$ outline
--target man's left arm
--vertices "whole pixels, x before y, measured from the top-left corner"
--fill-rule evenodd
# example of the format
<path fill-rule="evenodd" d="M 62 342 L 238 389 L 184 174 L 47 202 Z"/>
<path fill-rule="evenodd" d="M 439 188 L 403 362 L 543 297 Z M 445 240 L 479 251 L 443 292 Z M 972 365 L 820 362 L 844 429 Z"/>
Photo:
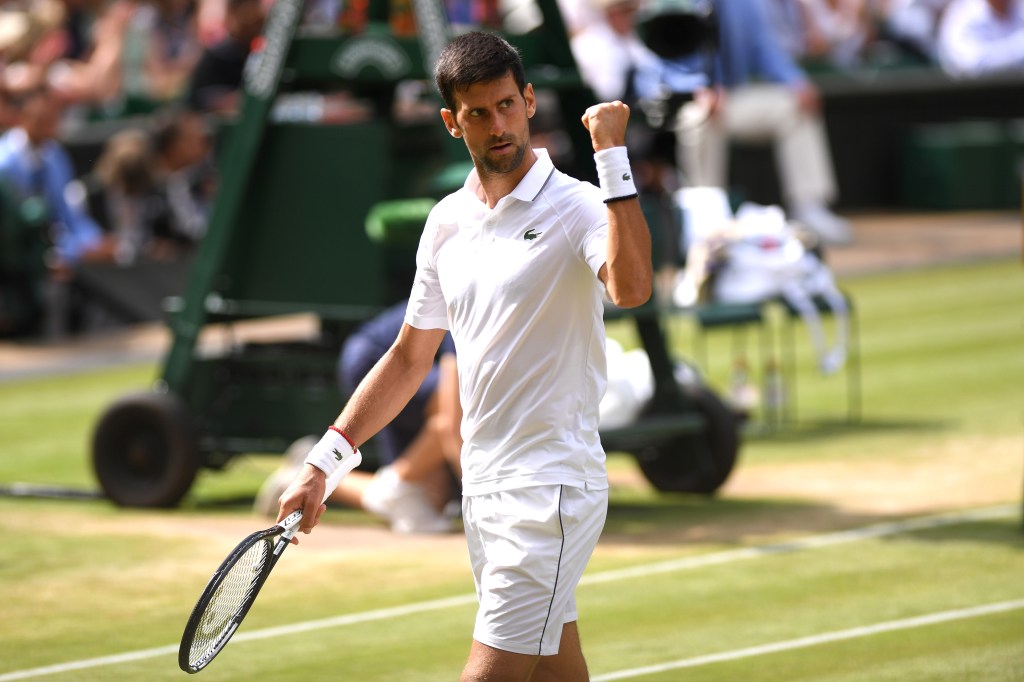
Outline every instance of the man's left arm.
<path fill-rule="evenodd" d="M 610 299 L 616 306 L 627 308 L 643 305 L 650 298 L 653 280 L 650 231 L 640 206 L 626 152 L 625 141 L 626 126 L 629 118 L 629 107 L 620 101 L 593 105 L 583 114 L 582 121 L 591 135 L 602 193 L 608 212 L 608 241 L 606 262 L 597 274 L 605 285 Z"/>

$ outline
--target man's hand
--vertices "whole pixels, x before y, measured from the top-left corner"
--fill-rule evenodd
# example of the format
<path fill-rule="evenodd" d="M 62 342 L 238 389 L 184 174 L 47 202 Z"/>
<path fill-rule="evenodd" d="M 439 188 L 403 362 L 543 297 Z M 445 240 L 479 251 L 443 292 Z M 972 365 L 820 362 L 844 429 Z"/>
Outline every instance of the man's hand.
<path fill-rule="evenodd" d="M 322 501 L 325 493 L 326 477 L 323 471 L 314 466 L 307 464 L 280 498 L 280 509 L 277 521 L 280 521 L 287 516 L 297 510 L 302 510 L 303 514 L 299 530 L 307 535 L 318 523 L 320 517 L 327 507 Z M 290 542 L 298 545 L 298 539 L 294 536 Z"/>
<path fill-rule="evenodd" d="M 718 115 L 726 106 L 727 94 L 725 89 L 721 87 L 715 87 L 713 88 L 700 88 L 694 92 L 694 100 L 706 114 L 709 119 Z"/>
<path fill-rule="evenodd" d="M 803 83 L 796 87 L 795 91 L 799 107 L 804 113 L 814 115 L 821 111 L 821 98 L 817 89 L 813 84 L 809 83 Z"/>
<path fill-rule="evenodd" d="M 629 107 L 621 101 L 608 102 L 590 106 L 582 116 L 582 122 L 585 128 L 590 132 L 593 148 L 595 152 L 614 147 L 625 146 L 625 140 L 626 128 L 630 113 Z"/>

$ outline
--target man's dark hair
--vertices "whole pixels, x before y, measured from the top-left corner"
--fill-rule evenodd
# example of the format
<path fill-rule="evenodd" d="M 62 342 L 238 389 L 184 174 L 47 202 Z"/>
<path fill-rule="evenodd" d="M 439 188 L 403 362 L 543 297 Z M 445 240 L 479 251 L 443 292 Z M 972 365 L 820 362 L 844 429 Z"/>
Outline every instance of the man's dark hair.
<path fill-rule="evenodd" d="M 438 59 L 434 75 L 436 86 L 448 109 L 455 111 L 455 96 L 458 91 L 466 89 L 475 84 L 496 81 L 511 73 L 521 94 L 526 88 L 525 72 L 519 52 L 503 38 L 491 33 L 477 31 L 467 33 L 454 38 L 443 50 Z"/>
<path fill-rule="evenodd" d="M 153 138 L 154 149 L 158 155 L 163 156 L 176 143 L 181 136 L 184 120 L 187 116 L 200 115 L 195 111 L 184 106 L 170 105 L 164 109 L 156 113 L 154 117 Z"/>

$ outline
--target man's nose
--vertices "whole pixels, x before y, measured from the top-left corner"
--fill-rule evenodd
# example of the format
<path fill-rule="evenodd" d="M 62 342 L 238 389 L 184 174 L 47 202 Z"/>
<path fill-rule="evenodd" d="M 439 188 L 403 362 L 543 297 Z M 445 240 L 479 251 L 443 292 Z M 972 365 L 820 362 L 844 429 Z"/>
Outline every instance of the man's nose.
<path fill-rule="evenodd" d="M 490 134 L 495 137 L 501 137 L 504 133 L 507 127 L 504 117 L 500 114 L 497 113 L 490 117 L 490 128 L 491 126 Z"/>

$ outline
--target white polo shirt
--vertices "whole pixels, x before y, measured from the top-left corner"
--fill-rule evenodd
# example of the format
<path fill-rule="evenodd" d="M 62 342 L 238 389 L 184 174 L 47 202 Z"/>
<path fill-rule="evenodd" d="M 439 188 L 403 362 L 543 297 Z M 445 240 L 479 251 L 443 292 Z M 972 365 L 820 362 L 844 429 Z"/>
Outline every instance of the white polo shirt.
<path fill-rule="evenodd" d="M 477 196 L 479 181 L 474 169 L 461 189 L 439 202 L 429 215 L 417 252 L 417 272 L 405 320 L 413 327 L 450 329 L 457 351 L 463 414 L 463 494 L 474 495 L 541 484 L 561 484 L 594 489 L 607 488 L 605 457 L 598 435 L 598 406 L 606 386 L 605 332 L 603 320 L 603 285 L 596 276 L 607 254 L 607 214 L 597 188 L 556 171 L 545 150 L 537 149 L 538 159 L 514 191 L 490 210 Z"/>

